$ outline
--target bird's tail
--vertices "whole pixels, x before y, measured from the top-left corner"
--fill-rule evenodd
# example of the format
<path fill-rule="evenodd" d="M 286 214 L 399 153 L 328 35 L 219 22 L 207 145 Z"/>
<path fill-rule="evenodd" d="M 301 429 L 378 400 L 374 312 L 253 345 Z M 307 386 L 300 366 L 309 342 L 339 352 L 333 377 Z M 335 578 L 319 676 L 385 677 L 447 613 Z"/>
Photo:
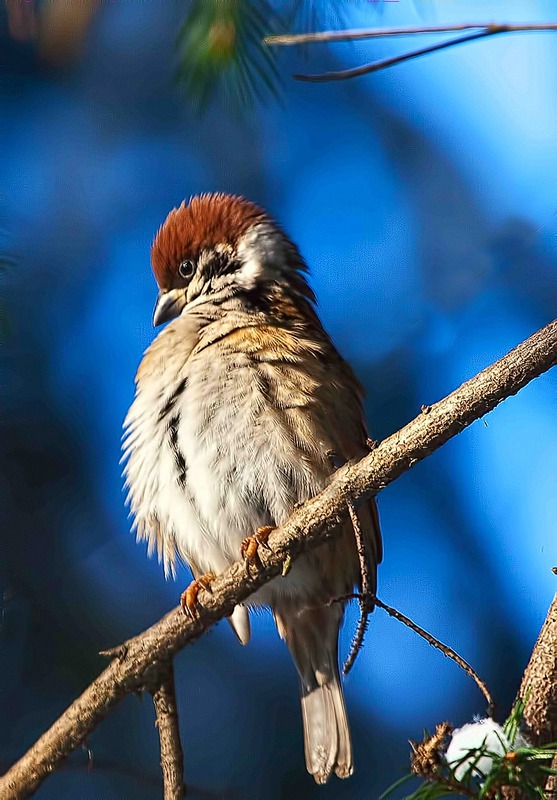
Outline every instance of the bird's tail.
<path fill-rule="evenodd" d="M 306 765 L 316 782 L 322 784 L 326 782 L 334 771 L 339 778 L 349 777 L 353 771 L 352 746 L 338 666 L 338 635 L 343 613 L 339 606 L 308 609 L 301 612 L 274 611 L 279 633 L 286 642 L 296 665 L 300 677 Z"/>

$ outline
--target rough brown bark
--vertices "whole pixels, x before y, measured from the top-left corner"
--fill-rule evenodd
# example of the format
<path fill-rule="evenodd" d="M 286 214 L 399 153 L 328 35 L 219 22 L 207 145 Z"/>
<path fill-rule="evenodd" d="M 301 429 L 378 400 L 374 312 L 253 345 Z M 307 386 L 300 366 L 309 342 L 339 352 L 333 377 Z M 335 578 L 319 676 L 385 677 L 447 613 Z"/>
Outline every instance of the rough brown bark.
<path fill-rule="evenodd" d="M 522 680 L 518 695 L 520 699 L 525 699 L 524 720 L 528 727 L 529 738 L 535 746 L 540 747 L 557 741 L 557 595 L 556 593 L 540 633 Z M 550 776 L 545 787 L 547 800 L 555 800 L 557 796 L 557 776 Z M 552 761 L 553 768 L 557 769 L 557 756 Z"/>
<path fill-rule="evenodd" d="M 523 719 L 527 726 L 526 733 L 528 739 L 533 746 L 540 747 L 557 742 L 557 593 L 551 605 L 523 676 L 516 700 L 525 700 L 525 705 Z M 557 796 L 557 776 L 549 776 L 545 786 L 546 800 L 555 800 Z M 503 792 L 503 800 L 521 800 L 522 794 L 515 788 L 507 787 Z M 557 756 L 553 759 L 552 766 L 557 769 Z"/>
<path fill-rule="evenodd" d="M 549 777 L 545 787 L 545 792 L 547 800 L 556 800 L 557 796 L 557 776 L 554 775 Z M 551 767 L 555 770 L 557 770 L 557 755 L 553 759 Z"/>
<path fill-rule="evenodd" d="M 330 530 L 347 516 L 347 499 L 356 502 L 375 494 L 466 427 L 493 409 L 504 399 L 515 394 L 530 381 L 557 363 L 557 321 L 554 321 L 435 405 L 424 407 L 418 417 L 379 445 L 359 463 L 344 466 L 336 472 L 327 488 L 295 511 L 286 523 L 269 536 L 270 551 L 261 550 L 261 567 L 247 572 L 244 564 L 238 561 L 215 579 L 211 594 L 203 590 L 198 597 L 203 607 L 199 620 L 187 620 L 178 607 L 146 631 L 112 651 L 113 661 L 37 742 L 0 780 L 0 800 L 20 800 L 30 796 L 67 755 L 83 741 L 124 695 L 161 685 L 170 658 L 187 643 L 196 639 L 216 621 L 230 614 L 236 604 L 243 601 L 264 583 L 277 576 L 305 549 L 316 546 L 330 537 Z"/>
<path fill-rule="evenodd" d="M 534 746 L 540 747 L 557 741 L 557 593 L 553 600 L 524 674 L 518 694 L 519 698 L 525 700 L 524 720 L 528 727 L 528 736 Z"/>

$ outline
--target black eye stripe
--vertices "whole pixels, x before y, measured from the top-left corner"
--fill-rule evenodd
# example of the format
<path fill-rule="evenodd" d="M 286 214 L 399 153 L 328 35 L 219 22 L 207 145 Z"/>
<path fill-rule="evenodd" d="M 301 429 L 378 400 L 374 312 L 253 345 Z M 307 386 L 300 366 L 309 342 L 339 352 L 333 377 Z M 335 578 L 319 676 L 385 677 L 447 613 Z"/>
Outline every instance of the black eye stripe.
<path fill-rule="evenodd" d="M 240 262 L 235 258 L 226 254 L 216 253 L 213 257 L 211 262 L 212 270 L 214 275 L 222 275 L 235 272 L 240 266 Z"/>
<path fill-rule="evenodd" d="M 227 254 L 216 252 L 212 252 L 204 267 L 204 270 L 208 276 L 219 276 L 232 273 L 241 268 L 241 262 L 236 258 Z M 186 279 L 190 279 L 194 274 L 197 266 L 195 261 L 191 259 L 185 259 L 178 264 L 178 272 L 181 278 Z"/>
<path fill-rule="evenodd" d="M 180 263 L 178 267 L 178 271 L 181 277 L 186 279 L 192 277 L 195 270 L 195 265 L 193 261 L 189 259 L 185 259 Z"/>

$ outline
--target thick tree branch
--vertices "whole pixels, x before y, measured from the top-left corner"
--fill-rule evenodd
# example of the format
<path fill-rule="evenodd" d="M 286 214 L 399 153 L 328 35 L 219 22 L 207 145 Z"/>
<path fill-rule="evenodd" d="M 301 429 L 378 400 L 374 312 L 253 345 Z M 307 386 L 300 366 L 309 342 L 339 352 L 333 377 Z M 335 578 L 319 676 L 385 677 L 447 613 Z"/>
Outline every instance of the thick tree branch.
<path fill-rule="evenodd" d="M 269 536 L 270 551 L 260 551 L 262 566 L 247 573 L 244 563 L 237 562 L 215 579 L 210 592 L 202 591 L 199 598 L 204 607 L 199 620 L 187 620 L 179 608 L 172 611 L 156 624 L 118 649 L 114 660 L 38 741 L 0 780 L 0 800 L 20 800 L 29 796 L 72 750 L 79 746 L 110 710 L 128 693 L 144 690 L 161 683 L 170 658 L 187 643 L 196 639 L 216 621 L 230 614 L 237 603 L 244 601 L 258 588 L 283 571 L 284 566 L 308 548 L 317 546 L 331 536 L 330 530 L 347 517 L 347 501 L 357 502 L 375 494 L 466 427 L 493 409 L 504 399 L 515 394 L 530 381 L 557 363 L 557 321 L 554 321 L 438 403 L 423 408 L 419 416 L 399 431 L 378 445 L 371 453 L 356 464 L 346 465 L 337 471 L 326 489 L 294 511 L 289 520 Z"/>
<path fill-rule="evenodd" d="M 542 747 L 557 742 L 557 593 L 550 607 L 522 679 L 516 701 L 525 701 L 523 719 L 527 727 L 526 734 L 529 741 L 534 747 Z M 549 800 L 557 799 L 557 776 L 549 776 L 545 786 L 545 797 Z M 515 787 L 506 787 L 502 794 L 503 800 L 522 800 L 522 793 Z M 555 756 L 551 766 L 557 770 L 557 756 Z"/>
<path fill-rule="evenodd" d="M 401 54 L 349 69 L 312 75 L 302 74 L 292 75 L 297 80 L 313 82 L 323 82 L 347 79 L 379 71 L 400 63 L 456 45 L 495 35 L 514 32 L 544 32 L 557 30 L 557 23 L 529 24 L 462 24 L 450 26 L 432 26 L 408 28 L 382 28 L 289 35 L 280 35 L 265 37 L 264 42 L 269 45 L 289 45 L 322 42 L 351 41 L 372 38 L 406 36 L 410 35 L 467 31 L 474 31 L 463 36 L 443 41 Z"/>
<path fill-rule="evenodd" d="M 169 663 L 166 673 L 158 688 L 152 692 L 156 713 L 159 736 L 164 789 L 164 800 L 181 800 L 184 795 L 183 762 L 183 755 L 180 738 L 178 720 L 178 715 L 175 692 L 173 665 Z"/>

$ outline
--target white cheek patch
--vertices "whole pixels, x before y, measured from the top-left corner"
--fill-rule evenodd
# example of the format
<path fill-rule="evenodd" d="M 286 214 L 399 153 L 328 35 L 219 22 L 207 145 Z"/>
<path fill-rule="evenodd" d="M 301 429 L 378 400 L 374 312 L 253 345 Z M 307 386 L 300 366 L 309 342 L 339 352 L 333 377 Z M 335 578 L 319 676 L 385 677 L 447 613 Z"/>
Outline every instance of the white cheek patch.
<path fill-rule="evenodd" d="M 247 289 L 252 289 L 259 283 L 259 279 L 263 276 L 269 278 L 275 276 L 284 260 L 284 246 L 281 235 L 273 226 L 267 223 L 262 223 L 253 227 L 239 240 L 237 248 L 237 255 L 243 266 L 236 273 L 236 282 Z"/>
<path fill-rule="evenodd" d="M 244 260 L 244 263 L 240 270 L 236 273 L 236 278 L 238 283 L 247 289 L 251 289 L 255 287 L 263 271 L 263 266 L 255 255 L 247 260 Z"/>

